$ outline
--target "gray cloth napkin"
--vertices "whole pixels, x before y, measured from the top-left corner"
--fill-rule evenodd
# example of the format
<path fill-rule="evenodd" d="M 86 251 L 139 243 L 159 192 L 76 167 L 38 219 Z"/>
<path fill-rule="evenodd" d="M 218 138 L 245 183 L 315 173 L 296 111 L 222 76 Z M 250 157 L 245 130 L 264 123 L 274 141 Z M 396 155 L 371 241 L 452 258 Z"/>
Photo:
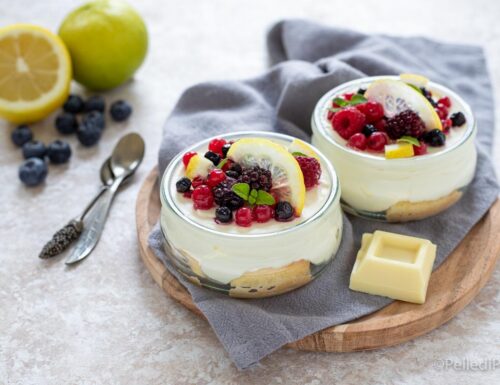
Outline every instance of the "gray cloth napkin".
<path fill-rule="evenodd" d="M 352 31 L 321 26 L 307 21 L 292 20 L 277 23 L 268 33 L 268 48 L 273 67 L 260 77 L 244 81 L 221 81 L 199 84 L 185 91 L 165 124 L 159 156 L 160 174 L 164 171 L 172 157 L 185 147 L 207 137 L 229 132 L 252 130 L 277 131 L 308 140 L 311 134 L 310 119 L 315 104 L 324 93 L 343 82 L 366 76 L 396 74 L 404 72 L 420 73 L 455 90 L 470 103 L 477 119 L 479 130 L 477 140 L 479 158 L 474 182 L 459 203 L 444 213 L 432 218 L 407 224 L 384 224 L 344 215 L 343 241 L 336 257 L 319 278 L 304 287 L 284 295 L 261 300 L 238 300 L 191 284 L 176 272 L 166 257 L 161 246 L 161 235 L 158 225 L 150 235 L 150 245 L 167 267 L 190 292 L 196 305 L 204 314 L 221 342 L 238 368 L 247 368 L 283 345 L 330 326 L 346 322 L 376 311 L 393 301 L 387 298 L 354 292 L 348 289 L 349 277 L 363 233 L 379 229 L 426 238 L 439 246 L 434 268 L 438 267 L 498 197 L 498 187 L 490 157 L 494 123 L 492 93 L 483 52 L 480 47 L 443 43 L 419 37 L 405 38 L 363 34 Z"/>

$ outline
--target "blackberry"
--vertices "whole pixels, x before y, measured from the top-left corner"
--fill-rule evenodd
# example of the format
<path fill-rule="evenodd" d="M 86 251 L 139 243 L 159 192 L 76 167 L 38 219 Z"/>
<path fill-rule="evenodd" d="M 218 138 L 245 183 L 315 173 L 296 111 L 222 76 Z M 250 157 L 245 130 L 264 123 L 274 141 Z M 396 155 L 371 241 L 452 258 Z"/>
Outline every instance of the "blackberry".
<path fill-rule="evenodd" d="M 23 125 L 18 126 L 17 128 L 12 131 L 11 136 L 12 142 L 16 145 L 20 147 L 22 146 L 33 139 L 33 135 L 31 130 L 28 126 L 23 124 Z"/>
<path fill-rule="evenodd" d="M 235 172 L 239 175 L 237 176 L 241 175 L 241 174 L 243 170 L 240 164 L 236 163 L 233 163 L 229 169 L 230 170 Z"/>
<path fill-rule="evenodd" d="M 275 219 L 278 221 L 285 221 L 290 220 L 293 216 L 294 212 L 293 208 L 289 202 L 283 201 L 279 201 L 281 202 L 278 202 L 275 208 Z"/>
<path fill-rule="evenodd" d="M 377 131 L 375 127 L 371 124 L 366 124 L 363 129 L 362 132 L 366 137 L 368 137 L 372 135 L 373 133 Z"/>
<path fill-rule="evenodd" d="M 218 222 L 223 223 L 227 223 L 232 221 L 232 211 L 228 207 L 222 206 L 223 207 L 219 207 L 215 210 L 216 220 Z"/>
<path fill-rule="evenodd" d="M 63 106 L 63 110 L 66 112 L 75 114 L 78 113 L 82 112 L 84 108 L 84 102 L 82 98 L 80 96 L 72 94 L 73 95 L 69 95 L 68 99 L 66 101 Z"/>
<path fill-rule="evenodd" d="M 445 134 L 440 130 L 438 129 L 433 129 L 433 130 L 426 132 L 422 137 L 425 143 L 429 144 L 430 146 L 437 147 L 442 146 L 445 144 L 446 138 Z"/>
<path fill-rule="evenodd" d="M 243 206 L 244 200 L 237 195 L 232 191 L 232 186 L 236 183 L 236 179 L 229 178 L 222 182 L 212 189 L 215 202 L 217 205 L 227 207 L 231 210 L 235 210 Z"/>
<path fill-rule="evenodd" d="M 206 158 L 210 160 L 216 166 L 220 163 L 221 159 L 219 155 L 211 151 L 207 151 L 204 156 Z"/>
<path fill-rule="evenodd" d="M 227 143 L 223 145 L 221 151 L 222 149 L 222 154 L 224 159 L 225 158 L 227 157 L 227 153 L 229 150 L 231 146 L 231 144 L 229 143 Z"/>
<path fill-rule="evenodd" d="M 184 193 L 190 190 L 191 186 L 191 181 L 189 178 L 183 177 L 176 182 L 176 188 L 177 192 L 182 193 Z"/>
<path fill-rule="evenodd" d="M 238 182 L 243 183 L 249 184 L 251 189 L 270 191 L 272 186 L 272 179 L 271 172 L 265 169 L 258 166 L 255 166 L 251 168 L 243 169 L 242 173 L 238 179 Z"/>
<path fill-rule="evenodd" d="M 464 114 L 461 112 L 455 112 L 457 113 L 453 113 L 450 117 L 453 126 L 456 127 L 461 126 L 466 123 L 466 119 Z"/>
<path fill-rule="evenodd" d="M 421 118 L 418 115 L 418 114 L 411 110 L 406 110 L 399 113 L 392 118 L 388 119 L 386 124 L 385 129 L 387 133 L 391 139 L 398 139 L 404 136 L 410 136 L 418 138 L 425 132 L 425 125 Z"/>

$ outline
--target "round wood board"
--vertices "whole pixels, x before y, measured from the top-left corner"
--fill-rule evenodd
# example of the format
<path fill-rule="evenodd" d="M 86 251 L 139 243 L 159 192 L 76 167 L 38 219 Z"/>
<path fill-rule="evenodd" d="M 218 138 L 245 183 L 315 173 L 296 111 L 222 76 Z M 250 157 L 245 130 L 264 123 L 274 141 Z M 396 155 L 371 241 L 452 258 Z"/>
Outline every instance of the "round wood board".
<path fill-rule="evenodd" d="M 500 229 L 500 200 L 497 201 L 490 210 L 439 268 L 432 273 L 429 285 L 425 304 L 420 305 L 397 301 L 374 313 L 348 323 L 328 328 L 287 345 L 287 347 L 302 350 L 312 351 L 345 352 L 379 348 L 401 343 L 431 331 L 449 320 L 468 304 L 485 284 L 491 275 L 500 251 L 500 243 L 497 239 Z M 159 286 L 169 295 L 197 315 L 203 317 L 200 311 L 193 302 L 187 290 L 170 274 L 148 246 L 147 239 L 152 228 L 158 221 L 161 205 L 159 196 L 158 173 L 156 167 L 150 173 L 141 187 L 136 204 L 136 217 L 140 254 L 146 266 Z"/>

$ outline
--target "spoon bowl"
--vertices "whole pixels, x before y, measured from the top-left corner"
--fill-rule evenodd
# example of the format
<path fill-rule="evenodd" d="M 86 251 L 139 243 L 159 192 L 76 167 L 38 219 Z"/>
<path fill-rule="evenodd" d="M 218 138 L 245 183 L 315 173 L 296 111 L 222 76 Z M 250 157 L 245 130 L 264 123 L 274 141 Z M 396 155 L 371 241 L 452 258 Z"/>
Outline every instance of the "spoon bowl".
<path fill-rule="evenodd" d="M 141 136 L 135 133 L 131 133 L 121 138 L 115 147 L 111 156 L 110 163 L 110 170 L 114 176 L 115 180 L 119 179 L 123 180 L 127 176 L 135 171 L 141 163 L 144 156 L 145 148 L 145 144 Z"/>

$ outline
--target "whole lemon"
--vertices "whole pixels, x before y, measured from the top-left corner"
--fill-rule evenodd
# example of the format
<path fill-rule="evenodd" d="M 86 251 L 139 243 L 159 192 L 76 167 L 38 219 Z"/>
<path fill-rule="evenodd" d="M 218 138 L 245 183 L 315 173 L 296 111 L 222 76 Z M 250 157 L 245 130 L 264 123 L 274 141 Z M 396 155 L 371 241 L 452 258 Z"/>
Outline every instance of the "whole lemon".
<path fill-rule="evenodd" d="M 60 27 L 59 34 L 69 50 L 72 61 L 75 80 L 91 90 L 107 90 L 120 85 L 129 79 L 140 66 L 146 56 L 148 44 L 148 36 L 145 24 L 140 15 L 127 3 L 121 0 L 97 0 L 88 3 L 76 9 L 67 16 Z"/>

